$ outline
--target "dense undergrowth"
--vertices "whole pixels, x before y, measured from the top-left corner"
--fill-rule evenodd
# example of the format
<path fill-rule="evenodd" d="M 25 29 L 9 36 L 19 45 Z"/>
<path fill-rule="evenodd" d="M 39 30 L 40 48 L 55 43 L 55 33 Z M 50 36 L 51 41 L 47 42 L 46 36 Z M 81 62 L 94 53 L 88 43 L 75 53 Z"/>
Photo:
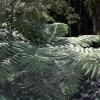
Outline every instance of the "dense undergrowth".
<path fill-rule="evenodd" d="M 70 25 L 68 24 L 56 22 L 52 17 L 48 15 L 47 10 L 51 8 L 57 3 L 59 4 L 60 0 L 56 0 L 58 2 L 48 1 L 43 0 L 42 4 L 40 0 L 37 2 L 34 0 L 32 1 L 23 0 L 14 2 L 14 6 L 10 6 L 6 9 L 3 9 L 3 13 L 0 15 L 1 19 L 0 23 L 0 100 L 68 100 L 72 100 L 74 94 L 75 98 L 77 94 L 80 95 L 80 100 L 85 100 L 83 95 L 87 96 L 91 89 L 85 90 L 88 84 L 90 89 L 95 87 L 97 93 L 99 88 L 100 70 L 100 35 L 87 35 L 76 37 L 65 37 L 70 34 Z M 61 3 L 65 5 L 69 15 L 69 12 L 73 14 L 74 10 L 71 8 L 64 2 Z M 88 80 L 95 80 L 98 82 L 96 83 Z M 93 95 L 99 95 L 94 93 L 96 91 L 93 91 Z M 57 11 L 60 9 L 56 5 Z M 47 23 L 52 20 L 52 24 Z M 61 10 L 64 9 L 60 4 Z M 84 79 L 85 76 L 88 79 Z M 11 3 L 7 2 L 9 3 L 5 7 Z"/>
<path fill-rule="evenodd" d="M 91 47 L 94 43 L 98 43 L 99 44 L 100 39 L 99 35 L 95 36 L 91 35 L 92 36 L 82 36 L 74 38 L 72 37 L 69 38 L 63 37 L 59 33 L 60 30 L 64 28 L 64 32 L 69 32 L 67 31 L 67 27 L 65 24 L 57 23 L 58 24 L 54 24 L 54 30 L 50 37 L 47 41 L 42 42 L 42 46 L 35 45 L 25 37 L 21 35 L 13 34 L 10 37 L 9 33 L 6 33 L 7 30 L 2 30 L 0 34 L 1 42 L 0 48 L 1 48 L 0 52 L 1 56 L 0 55 L 1 63 L 1 76 L 1 93 L 3 96 L 7 96 L 11 99 L 13 100 L 13 99 L 17 100 L 19 97 L 19 100 L 33 99 L 38 100 L 38 99 L 43 100 L 65 100 L 69 98 L 69 96 L 78 92 L 83 75 L 88 75 L 88 77 L 97 79 L 100 77 L 99 58 L 100 49 Z M 48 33 L 50 29 L 51 32 L 51 27 L 48 29 Z"/>

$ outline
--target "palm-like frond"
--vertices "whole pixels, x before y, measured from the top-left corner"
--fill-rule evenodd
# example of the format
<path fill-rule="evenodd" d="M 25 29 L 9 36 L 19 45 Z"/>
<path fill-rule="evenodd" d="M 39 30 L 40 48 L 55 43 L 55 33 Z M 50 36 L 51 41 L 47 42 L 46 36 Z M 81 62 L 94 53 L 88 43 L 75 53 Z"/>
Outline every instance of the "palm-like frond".
<path fill-rule="evenodd" d="M 70 44 L 68 45 L 73 44 L 75 46 L 80 46 L 84 48 L 91 47 L 95 46 L 95 47 L 100 45 L 100 35 L 82 35 L 84 36 L 74 37 L 67 37 L 69 38 L 63 37 L 56 37 L 55 41 L 54 42 L 55 45 L 59 45 L 59 44 L 61 45 Z"/>
<path fill-rule="evenodd" d="M 2 80 L 8 78 L 7 76 L 13 72 L 15 70 L 11 70 L 14 68 L 11 66 L 9 68 L 10 58 L 10 57 L 14 56 L 15 52 L 15 51 L 9 43 L 5 42 L 0 42 L 0 77 L 1 81 L 0 82 L 2 82 Z"/>
<path fill-rule="evenodd" d="M 54 46 L 39 48 L 37 48 L 31 45 L 27 45 L 29 46 L 25 46 L 21 51 L 19 59 L 21 66 L 24 66 L 22 69 L 24 69 L 25 72 L 32 73 L 34 76 L 34 73 L 37 74 L 37 78 L 39 74 L 40 75 L 43 75 L 42 78 L 46 80 L 44 81 L 48 81 L 51 83 L 50 81 L 53 81 L 59 88 L 60 85 L 61 89 L 60 91 L 61 91 L 63 96 L 67 94 L 71 94 L 77 91 L 77 89 L 79 85 L 79 81 L 81 77 L 82 70 L 83 68 L 83 73 L 84 71 L 87 76 L 87 74 L 89 75 L 90 73 L 91 78 L 95 77 L 99 78 L 100 76 L 100 69 L 99 65 L 100 65 L 99 61 L 100 57 L 97 55 L 100 55 L 99 53 L 99 49 L 87 48 L 83 48 L 79 46 L 75 46 L 71 45 L 72 46 L 67 45 L 63 46 L 58 46 L 52 47 Z M 40 93 L 40 95 L 42 95 L 44 94 L 41 94 L 41 91 L 44 87 L 42 88 L 40 85 L 41 89 L 37 90 L 38 92 L 33 93 L 35 94 Z M 47 90 L 47 93 L 51 94 L 52 89 L 51 91 Z M 48 84 L 50 85 L 51 88 L 52 86 L 52 84 Z M 59 94 L 56 94 L 56 90 L 55 93 L 55 95 L 57 95 Z M 44 78 L 48 77 L 48 79 L 46 79 Z M 44 92 L 42 92 L 42 93 L 46 93 Z M 54 94 L 53 92 L 52 93 L 53 93 L 52 96 Z M 74 85 L 73 83 L 74 80 Z M 46 85 L 45 82 L 44 84 Z M 22 45 L 21 47 L 23 47 Z M 23 68 L 25 67 L 25 69 Z M 49 79 L 50 77 L 50 80 Z M 58 83 L 60 84 L 57 84 Z"/>
<path fill-rule="evenodd" d="M 16 34 L 10 34 L 8 30 L 7 32 L 7 29 L 0 29 L 0 83 L 5 81 L 5 80 L 9 79 L 10 75 L 11 77 L 12 75 L 13 74 L 17 71 L 15 65 L 17 64 L 13 63 L 15 62 L 11 63 L 12 61 L 19 51 L 15 48 L 14 49 L 13 43 L 14 45 L 17 41 L 18 43 L 18 39 L 20 42 L 20 40 L 24 40 L 21 35 L 19 36 Z"/>
<path fill-rule="evenodd" d="M 28 44 L 29 45 L 24 45 L 20 44 L 17 48 L 21 47 L 20 50 L 21 48 L 19 55 L 17 55 L 16 61 L 18 61 L 19 65 L 20 67 L 21 65 L 20 71 L 24 71 L 26 73 L 31 73 L 34 77 L 34 75 L 37 75 L 37 79 L 34 81 L 35 77 L 33 78 L 33 82 L 31 84 L 35 85 L 37 82 L 38 86 L 33 87 L 34 93 L 33 95 L 42 96 L 45 98 L 47 98 L 47 96 L 50 96 L 52 98 L 57 98 L 57 94 L 58 96 L 62 95 L 62 98 L 65 95 L 71 94 L 77 92 L 79 84 L 79 80 L 81 76 L 79 72 L 79 69 L 75 67 L 71 67 L 70 64 L 72 61 L 73 60 L 66 61 L 70 58 L 68 57 L 66 52 L 63 51 L 67 49 L 68 48 L 60 47 L 48 47 L 38 48 Z M 41 76 L 42 79 L 38 79 Z M 73 86 L 73 81 L 75 81 L 74 84 Z M 34 88 L 38 88 L 36 89 L 34 91 Z M 39 80 L 40 80 L 40 84 L 39 85 Z M 56 88 L 55 90 L 55 86 L 56 84 Z M 62 51 L 62 55 L 61 53 Z M 53 96 L 55 97 L 52 97 Z"/>
<path fill-rule="evenodd" d="M 57 46 L 53 46 L 45 47 L 41 48 L 37 46 L 37 47 L 28 43 L 28 44 L 24 42 L 20 43 L 21 42 L 16 42 L 13 44 L 13 47 L 9 52 L 14 49 L 18 50 L 18 52 L 15 57 L 12 57 L 10 61 L 10 63 L 8 63 L 7 67 L 11 69 L 10 66 L 14 67 L 12 68 L 17 68 L 17 71 L 18 69 L 20 73 L 24 72 L 28 74 L 30 73 L 34 76 L 34 75 L 37 75 L 37 79 L 34 78 L 36 77 L 33 77 L 33 86 L 32 90 L 34 91 L 33 95 L 36 95 L 40 97 L 47 98 L 48 95 L 52 97 L 50 98 L 58 98 L 57 95 L 61 96 L 72 94 L 78 91 L 79 81 L 81 77 L 81 74 L 82 70 L 80 69 L 84 69 L 86 75 L 87 74 L 91 74 L 91 77 L 98 77 L 100 76 L 99 59 L 100 59 L 99 55 L 99 49 L 87 48 L 83 48 L 80 46 L 68 45 L 62 46 L 64 45 Z M 35 84 L 35 83 L 39 85 L 37 87 Z M 55 88 L 55 83 L 57 87 Z M 6 50 L 8 50 L 7 47 Z M 4 63 L 4 61 L 1 62 Z M 42 77 L 43 80 L 41 80 Z M 74 85 L 73 83 L 74 80 Z M 40 84 L 43 83 L 42 85 Z M 4 48 L 3 46 L 2 48 Z M 35 85 L 35 89 L 34 87 Z M 58 92 L 59 90 L 59 94 Z M 41 75 L 41 78 L 40 77 Z M 43 87 L 44 86 L 46 87 Z M 46 93 L 48 94 L 45 94 Z"/>
<path fill-rule="evenodd" d="M 29 41 L 25 39 L 21 38 L 21 39 L 15 35 L 11 34 L 11 41 L 8 41 L 10 40 L 5 38 L 7 37 L 6 33 L 4 37 L 0 34 L 1 37 L 3 37 L 0 47 L 0 75 L 1 75 L 0 79 L 5 80 L 5 79 L 10 81 L 12 85 L 13 82 L 14 87 L 19 87 L 19 89 L 25 88 L 30 94 L 31 91 L 33 98 L 38 98 L 48 100 L 57 99 L 64 100 L 68 98 L 66 97 L 73 94 L 76 92 L 78 92 L 80 80 L 82 76 L 82 73 L 91 76 L 91 78 L 95 77 L 99 78 L 100 76 L 100 66 L 99 68 L 100 62 L 99 63 L 100 58 L 100 49 L 98 48 L 89 48 L 94 42 L 98 43 L 100 38 L 99 35 L 95 36 L 82 36 L 74 39 L 72 38 L 61 38 L 60 41 L 64 41 L 62 40 L 64 39 L 65 44 L 64 45 L 60 44 L 55 46 L 49 45 L 45 47 L 41 47 L 34 45 Z M 10 90 L 14 92 L 13 93 L 17 95 L 17 92 L 13 90 L 18 88 L 13 88 Z M 54 37 L 56 39 L 55 33 L 53 37 L 51 40 L 55 42 Z M 22 78 L 21 80 L 19 79 Z M 22 85 L 19 84 L 24 84 Z"/>
<path fill-rule="evenodd" d="M 77 66 L 75 67 L 79 66 L 85 71 L 85 75 L 89 74 L 91 77 L 92 78 L 97 77 L 95 78 L 100 78 L 100 61 L 99 63 L 100 57 L 100 49 L 88 48 L 83 48 L 79 46 L 77 47 L 72 46 L 72 48 L 70 54 L 71 54 L 70 57 L 74 57 L 72 58 L 76 60 L 72 63 L 76 63 L 76 62 L 78 63 L 73 66 Z"/>
<path fill-rule="evenodd" d="M 96 44 L 100 45 L 100 35 L 83 35 L 85 36 L 74 37 L 68 38 L 68 40 L 71 44 L 76 45 L 80 45 L 82 47 L 86 47 L 84 48 L 88 47 L 92 47 L 94 43 L 96 46 Z"/>

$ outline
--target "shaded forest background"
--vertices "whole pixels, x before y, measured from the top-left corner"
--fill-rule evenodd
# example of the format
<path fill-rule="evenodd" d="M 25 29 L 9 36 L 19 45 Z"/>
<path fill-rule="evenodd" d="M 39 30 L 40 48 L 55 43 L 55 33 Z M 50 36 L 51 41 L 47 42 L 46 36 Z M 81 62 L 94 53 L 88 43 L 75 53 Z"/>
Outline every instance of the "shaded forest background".
<path fill-rule="evenodd" d="M 44 8 L 40 7 L 40 9 L 45 11 L 46 16 L 44 16 L 44 17 L 48 16 L 53 18 L 51 19 L 49 19 L 48 23 L 60 22 L 63 23 L 69 24 L 70 28 L 70 30 L 69 28 L 71 34 L 70 35 L 74 36 L 83 35 L 98 34 L 98 33 L 100 30 L 100 1 L 98 0 L 65 0 L 47 1 L 49 0 L 45 1 L 45 0 L 42 2 L 46 2 L 42 5 L 46 7 Z M 9 0 L 5 0 L 3 1 L 1 0 L 0 3 L 1 6 L 0 9 L 1 20 L 6 18 L 7 20 L 12 21 L 13 24 L 14 22 L 13 16 L 18 17 L 20 18 L 25 9 L 23 5 L 23 9 L 19 7 L 17 10 L 15 6 L 18 2 L 22 1 L 23 2 L 27 2 L 27 4 L 28 4 L 35 1 L 19 0 L 15 0 L 17 1 Z M 33 5 L 35 6 L 33 7 L 37 6 L 37 10 L 38 9 L 38 5 Z M 28 14 L 27 10 L 25 13 L 27 12 Z M 20 16 L 18 14 L 19 12 Z M 42 1 L 37 1 L 40 2 Z M 13 11 L 15 10 L 16 12 Z M 33 17 L 35 17 L 34 15 Z M 17 11 L 18 10 L 20 11 Z M 31 12 L 32 14 L 32 11 Z M 34 14 L 34 11 L 33 12 Z M 3 15 L 5 16 L 2 16 Z"/>
<path fill-rule="evenodd" d="M 93 9 L 89 8 L 92 6 L 88 4 L 91 4 L 92 1 L 89 2 L 89 0 L 66 0 L 67 3 L 74 9 L 74 13 L 76 13 L 76 16 L 75 14 L 69 17 L 71 18 L 67 19 L 66 17 L 67 16 L 62 13 L 61 14 L 57 13 L 54 9 L 50 9 L 49 13 L 55 20 L 59 22 L 68 23 L 69 19 L 71 21 L 72 19 L 72 21 L 76 19 L 78 21 L 70 23 L 70 25 L 72 36 L 84 35 L 88 34 L 86 35 L 91 35 L 95 34 L 93 35 L 97 34 L 98 31 L 99 33 L 100 27 L 100 13 L 99 15 L 100 11 L 100 6 L 99 2 L 98 5 L 93 4 L 95 7 L 95 16 L 91 14 L 91 10 Z M 75 18 L 72 18 L 73 17 Z"/>
<path fill-rule="evenodd" d="M 73 8 L 74 8 L 75 13 L 78 15 L 77 17 L 73 15 L 69 18 L 69 20 L 74 20 L 70 18 L 73 16 L 78 20 L 75 22 L 70 24 L 72 36 L 85 35 L 87 34 L 88 35 L 98 34 L 96 33 L 99 32 L 100 30 L 100 13 L 99 15 L 100 11 L 100 3 L 95 4 L 97 5 L 93 4 L 94 7 L 95 5 L 94 9 L 95 17 L 91 12 L 92 8 L 91 10 L 91 2 L 93 1 L 85 0 L 64 0 Z M 68 23 L 68 19 L 67 18 L 66 20 L 66 15 L 62 14 L 57 14 L 57 12 L 56 12 L 52 9 L 50 9 L 50 12 L 49 12 L 51 16 L 53 16 L 54 19 L 59 22 Z"/>

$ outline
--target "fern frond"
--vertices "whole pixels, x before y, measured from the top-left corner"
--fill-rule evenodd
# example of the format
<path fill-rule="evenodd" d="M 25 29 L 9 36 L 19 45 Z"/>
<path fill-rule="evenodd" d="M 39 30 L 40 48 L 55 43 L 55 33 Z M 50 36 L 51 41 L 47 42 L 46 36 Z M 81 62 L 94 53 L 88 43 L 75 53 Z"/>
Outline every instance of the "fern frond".
<path fill-rule="evenodd" d="M 85 71 L 85 75 L 87 75 L 87 74 L 91 76 L 91 78 L 99 78 L 100 76 L 100 49 L 88 48 L 83 48 L 79 46 L 78 47 L 76 46 L 77 47 L 72 46 L 71 48 L 73 48 L 69 51 L 71 51 L 70 54 L 71 54 L 70 57 L 73 57 L 73 60 L 74 58 L 77 63 L 76 65 L 73 65 L 77 67 L 78 66 L 79 66 Z"/>
<path fill-rule="evenodd" d="M 59 47 L 58 46 L 54 47 L 53 46 L 40 48 L 39 47 L 35 47 L 32 45 L 27 44 L 29 45 L 18 44 L 20 45 L 15 48 L 20 48 L 20 52 L 18 56 L 18 58 L 16 58 L 16 61 L 18 61 L 18 65 L 21 66 L 20 71 L 23 71 L 27 73 L 31 73 L 33 75 L 37 75 L 37 80 L 33 80 L 33 83 L 31 84 L 34 84 L 34 82 L 38 84 L 38 86 L 33 87 L 34 92 L 34 95 L 43 96 L 45 94 L 45 97 L 48 95 L 54 96 L 54 94 L 56 99 L 57 95 L 62 95 L 62 98 L 65 95 L 70 95 L 78 91 L 79 81 L 81 77 L 80 71 L 80 67 L 79 69 L 76 67 L 71 67 L 70 64 L 74 60 L 69 58 L 71 57 L 68 56 L 67 48 L 63 46 Z M 43 79 L 39 79 L 43 85 L 39 84 L 38 81 L 38 77 L 41 76 L 42 78 Z M 55 83 L 56 85 L 56 90 L 55 87 Z M 34 89 L 35 87 L 38 89 Z M 35 78 L 36 77 L 32 78 L 35 79 Z M 42 81 L 44 80 L 45 82 Z M 74 85 L 73 83 L 74 80 Z M 42 87 L 45 86 L 47 87 Z M 45 92 L 47 93 L 46 95 Z M 60 93 L 62 94 L 59 94 Z"/>
<path fill-rule="evenodd" d="M 4 43 L 0 43 L 3 45 L 0 46 L 0 83 L 4 82 L 4 81 L 9 79 L 10 77 L 11 75 L 12 77 L 12 73 L 13 75 L 16 71 L 17 73 L 17 69 L 16 66 L 15 68 L 16 64 L 13 59 L 13 63 L 12 60 L 13 58 L 14 60 L 14 56 L 15 56 L 17 52 L 13 47 L 6 43 L 3 44 Z"/>
<path fill-rule="evenodd" d="M 96 77 L 100 77 L 100 72 L 99 67 L 100 63 L 99 62 L 100 58 L 99 54 L 100 50 L 99 49 L 87 48 L 83 48 L 80 46 L 68 45 L 54 46 L 44 47 L 42 48 L 34 46 L 29 44 L 23 43 L 21 44 L 19 43 L 15 45 L 15 48 L 20 51 L 15 59 L 16 59 L 17 66 L 20 66 L 19 69 L 20 72 L 24 72 L 23 71 L 28 74 L 30 73 L 34 76 L 35 75 L 37 75 L 37 79 L 32 81 L 38 84 L 38 86 L 35 86 L 36 88 L 31 89 L 34 90 L 34 95 L 41 96 L 42 96 L 45 94 L 45 98 L 46 98 L 46 96 L 50 94 L 52 95 L 58 96 L 57 91 L 58 91 L 62 94 L 58 94 L 64 96 L 65 95 L 70 95 L 76 92 L 78 92 L 79 83 L 82 76 L 83 71 L 86 75 L 90 75 L 92 77 L 90 78 Z M 48 86 L 55 88 L 54 84 L 57 84 L 55 85 L 61 89 L 59 91 L 57 87 L 54 91 L 51 87 L 51 90 Z M 38 83 L 38 78 L 42 81 L 39 82 L 43 83 L 42 88 L 40 83 L 39 85 Z M 41 76 L 43 80 L 41 80 L 42 79 L 38 76 Z M 46 83 L 43 82 L 44 79 Z M 43 87 L 43 85 L 45 86 L 47 87 Z M 46 91 L 47 94 L 46 95 L 45 92 Z M 36 77 L 32 78 L 35 79 L 35 78 Z M 73 83 L 74 80 L 74 85 Z M 45 90 L 44 92 L 43 89 Z M 32 84 L 34 84 L 33 82 Z M 54 93 L 52 94 L 50 93 Z M 48 88 L 50 89 L 47 89 Z"/>
<path fill-rule="evenodd" d="M 14 42 L 12 50 L 13 49 L 19 50 L 18 51 L 17 55 L 13 58 L 12 57 L 9 64 L 8 65 L 8 69 L 11 66 L 19 71 L 19 73 L 25 72 L 27 76 L 28 75 L 31 74 L 33 78 L 33 80 L 31 84 L 30 83 L 28 83 L 24 86 L 28 87 L 26 86 L 28 85 L 31 91 L 34 91 L 33 96 L 35 96 L 47 99 L 48 95 L 52 98 L 58 98 L 63 97 L 67 98 L 66 95 L 70 95 L 78 91 L 80 80 L 82 76 L 82 69 L 83 69 L 86 75 L 89 74 L 91 75 L 91 78 L 100 76 L 100 72 L 99 67 L 100 63 L 99 62 L 100 58 L 99 54 L 100 50 L 99 49 L 87 48 L 82 48 L 81 46 L 67 45 L 54 46 L 42 47 L 41 48 L 37 46 L 33 45 L 29 44 L 31 43 L 19 42 Z M 19 78 L 21 77 L 20 73 L 18 77 L 17 75 L 17 79 L 19 76 Z M 13 80 L 16 80 L 16 78 L 13 78 Z M 34 87 L 32 89 L 31 85 Z"/>
<path fill-rule="evenodd" d="M 0 100 L 13 100 L 9 98 L 8 97 L 1 95 L 0 96 Z"/>
<path fill-rule="evenodd" d="M 86 47 L 84 48 L 88 47 L 92 47 L 94 43 L 96 44 L 100 44 L 100 35 L 83 35 L 85 36 L 74 37 L 68 38 L 68 41 L 72 44 L 77 46 L 78 45 L 82 46 L 80 47 Z"/>
<path fill-rule="evenodd" d="M 99 47 L 100 43 L 100 35 L 82 35 L 84 36 L 74 37 L 67 37 L 69 38 L 63 37 L 56 37 L 55 41 L 54 42 L 55 45 L 63 45 L 70 44 L 68 45 L 73 44 L 75 46 L 80 46 L 85 48 L 94 46 L 97 47 L 94 45 L 98 45 Z"/>
<path fill-rule="evenodd" d="M 9 34 L 9 32 L 5 29 L 0 29 L 0 41 L 4 41 L 2 42 L 10 40 L 12 36 L 13 35 Z"/>

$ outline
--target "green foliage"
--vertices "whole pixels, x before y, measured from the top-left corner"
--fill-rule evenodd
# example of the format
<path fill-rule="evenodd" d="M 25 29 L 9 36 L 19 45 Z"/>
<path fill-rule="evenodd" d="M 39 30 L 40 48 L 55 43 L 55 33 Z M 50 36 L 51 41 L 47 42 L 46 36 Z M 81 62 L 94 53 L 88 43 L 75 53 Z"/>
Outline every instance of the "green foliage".
<path fill-rule="evenodd" d="M 64 1 L 66 0 L 50 0 L 53 2 L 49 4 L 51 4 L 51 5 L 47 7 L 49 14 L 56 20 L 60 22 L 65 22 L 66 24 L 66 22 L 70 24 L 77 23 L 80 19 L 79 15 L 76 13 L 75 14 L 75 9 L 74 8 L 70 6 L 69 2 L 66 1 L 68 0 Z M 60 20 L 63 19 L 65 20 Z"/>
<path fill-rule="evenodd" d="M 16 55 L 12 57 L 11 56 L 11 61 L 10 59 L 7 67 L 11 69 L 10 66 L 11 66 L 15 69 L 15 73 L 13 73 L 8 77 L 9 81 L 11 81 L 13 75 L 13 81 L 16 81 L 16 74 L 18 74 L 17 77 L 18 78 L 19 78 L 23 75 L 19 73 L 25 72 L 26 76 L 31 74 L 33 76 L 31 77 L 32 81 L 30 85 L 30 83 L 31 80 L 25 82 L 28 82 L 25 86 L 29 85 L 29 86 L 32 85 L 34 87 L 30 87 L 31 91 L 35 91 L 33 93 L 33 97 L 37 96 L 35 97 L 39 98 L 50 99 L 58 98 L 58 99 L 63 97 L 67 98 L 68 95 L 73 93 L 77 92 L 78 87 L 79 83 L 79 80 L 81 75 L 79 75 L 78 70 L 75 69 L 77 68 L 71 67 L 69 69 L 69 65 L 72 61 L 73 60 L 66 62 L 65 58 L 66 59 L 68 59 L 66 52 L 63 51 L 68 49 L 61 46 L 62 47 L 51 47 L 53 46 L 40 48 L 38 47 L 34 47 L 34 46 L 29 44 L 19 43 L 16 44 L 14 43 L 13 47 L 20 51 Z M 73 85 L 73 81 L 75 80 L 75 85 Z M 0 62 L 3 63 L 4 63 L 4 61 Z M 17 72 L 18 69 L 19 74 Z M 61 53 L 62 51 L 62 55 Z M 6 71 L 5 69 L 4 71 Z"/>
<path fill-rule="evenodd" d="M 2 21 L 0 32 L 0 85 L 4 85 L 1 87 L 2 93 L 0 93 L 4 96 L 0 96 L 2 99 L 6 100 L 6 99 L 5 95 L 15 100 L 19 99 L 22 100 L 64 100 L 68 99 L 69 96 L 74 94 L 74 93 L 78 92 L 80 85 L 80 79 L 84 76 L 82 75 L 87 75 L 91 78 L 100 78 L 100 49 L 98 48 L 90 48 L 95 44 L 100 43 L 100 37 L 99 35 L 91 36 L 81 36 L 76 38 L 70 37 L 69 38 L 63 37 L 69 33 L 68 30 L 68 25 L 63 23 L 59 23 L 47 24 L 48 20 L 51 20 L 46 11 L 48 7 L 56 4 L 61 2 L 61 0 L 56 0 L 48 1 L 48 5 L 46 0 L 41 1 L 31 0 L 30 1 L 26 0 L 22 0 L 18 2 L 14 2 L 14 11 L 13 13 L 7 15 L 9 16 L 13 14 L 15 15 L 9 18 L 6 16 L 5 20 Z M 59 3 L 58 7 L 62 6 Z M 4 16 L 6 15 L 4 12 Z M 4 24 L 2 23 L 5 22 Z"/>
<path fill-rule="evenodd" d="M 54 31 L 57 38 L 58 37 L 64 36 L 68 34 L 69 34 L 68 31 L 68 25 L 63 23 L 56 23 L 49 25 L 50 28 L 49 29 L 50 33 L 54 33 Z M 55 31 L 56 31 L 57 32 L 55 32 Z"/>
<path fill-rule="evenodd" d="M 96 45 L 100 45 L 100 36 L 98 35 L 86 35 L 77 37 L 68 38 L 68 41 L 72 43 L 74 45 L 80 45 L 80 46 L 85 48 L 90 47 L 92 47 Z"/>
<path fill-rule="evenodd" d="M 92 77 L 90 78 L 97 77 L 97 79 L 100 75 L 99 64 L 100 57 L 97 55 L 100 55 L 99 52 L 100 52 L 99 49 L 87 48 L 82 48 L 84 47 L 78 46 L 78 42 L 73 45 L 72 45 L 71 41 L 70 44 L 56 46 L 42 47 L 43 48 L 33 45 L 31 45 L 30 42 L 28 44 L 28 40 L 26 43 L 23 41 L 16 42 L 16 39 L 12 44 L 12 49 L 10 49 L 11 47 L 6 48 L 6 51 L 11 52 L 11 50 L 17 50 L 17 51 L 13 56 L 11 55 L 7 57 L 11 59 L 8 62 L 7 60 L 5 64 L 2 68 L 1 72 L 4 72 L 1 74 L 8 72 L 7 68 L 8 68 L 12 71 L 10 72 L 9 70 L 10 75 L 6 75 L 6 79 L 8 79 L 11 83 L 15 82 L 14 87 L 18 87 L 16 86 L 20 85 L 20 78 L 23 85 L 19 87 L 19 90 L 16 90 L 18 91 L 24 87 L 25 88 L 29 88 L 25 90 L 30 93 L 31 91 L 32 93 L 32 95 L 35 100 L 41 99 L 50 100 L 54 99 L 54 100 L 58 99 L 63 100 L 67 99 L 67 96 L 74 94 L 76 92 L 78 92 L 79 87 L 79 83 L 83 73 L 90 75 Z M 86 41 L 85 38 L 83 39 L 85 42 L 84 41 L 83 43 L 82 39 L 84 37 L 78 37 L 80 38 L 79 41 L 82 41 L 82 43 L 85 44 L 85 43 L 87 41 L 86 47 L 88 43 L 90 45 L 89 38 L 91 42 L 92 40 L 90 39 L 95 37 L 89 35 L 88 40 L 86 36 Z M 16 91 L 14 93 L 20 98 L 23 98 L 20 96 L 25 94 L 22 94 L 18 95 Z M 4 63 L 5 61 L 6 60 L 2 60 L 1 63 Z M 96 37 L 99 37 L 95 39 L 95 41 L 100 37 L 98 36 Z M 11 67 L 13 67 L 13 70 L 11 70 Z M 4 69 L 2 69 L 7 67 L 6 70 Z M 7 53 L 3 51 L 1 51 L 4 53 Z M 72 39 L 68 39 L 69 41 Z M 13 89 L 13 88 L 11 90 L 15 91 Z M 23 97 L 24 99 L 27 97 Z M 2 47 L 3 49 L 5 48 L 3 47 Z M 7 58 L 2 58 L 5 59 Z M 15 73 L 10 73 L 13 72 Z M 83 72 L 82 71 L 83 68 Z"/>
<path fill-rule="evenodd" d="M 87 48 L 85 49 L 80 47 L 76 47 L 75 51 L 76 50 L 73 54 L 72 54 L 74 58 L 75 58 L 77 62 L 76 66 L 78 66 L 83 67 L 81 68 L 85 71 L 85 75 L 90 75 L 91 77 L 92 78 L 96 78 L 94 77 L 99 78 L 100 78 L 100 69 L 99 65 L 100 65 L 99 61 L 100 59 L 98 55 L 100 55 L 99 52 L 100 52 L 99 49 Z"/>
<path fill-rule="evenodd" d="M 0 98 L 0 100 L 12 100 L 8 98 L 5 98 L 5 97 L 1 95 Z"/>

